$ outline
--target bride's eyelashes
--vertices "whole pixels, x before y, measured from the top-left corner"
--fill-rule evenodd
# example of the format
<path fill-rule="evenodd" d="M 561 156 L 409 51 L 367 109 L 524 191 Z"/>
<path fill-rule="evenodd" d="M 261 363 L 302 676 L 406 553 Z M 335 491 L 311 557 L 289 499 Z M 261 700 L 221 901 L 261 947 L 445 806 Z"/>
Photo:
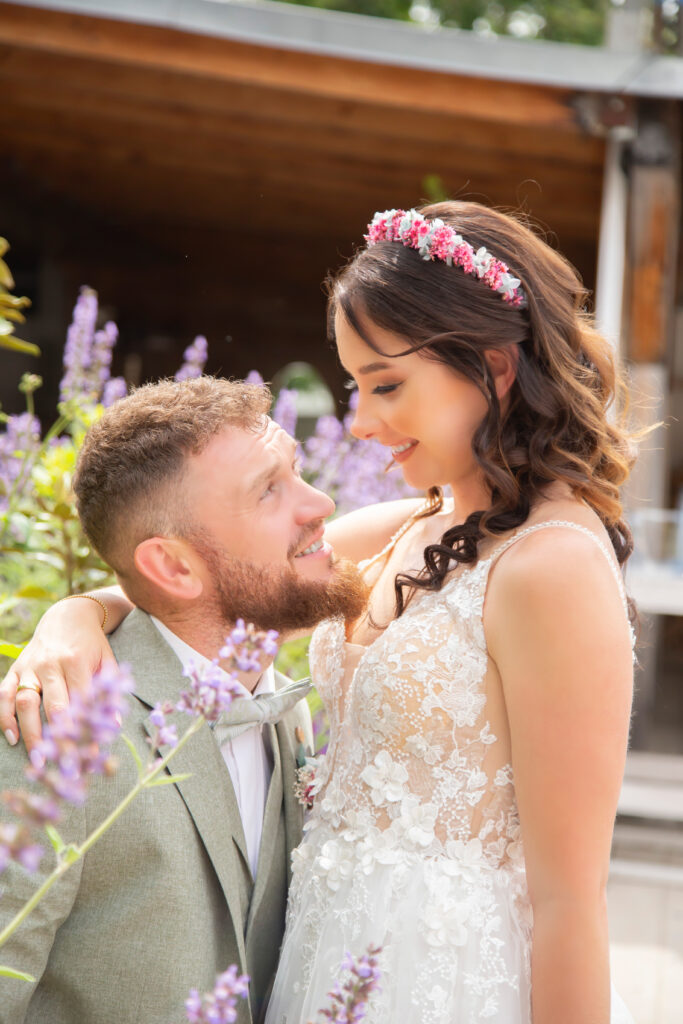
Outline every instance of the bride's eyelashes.
<path fill-rule="evenodd" d="M 396 384 L 377 385 L 372 391 L 373 394 L 380 395 L 392 393 L 400 387 L 400 383 L 394 383 Z M 344 387 L 348 390 L 353 391 L 357 389 L 357 384 L 355 380 L 350 379 L 345 382 Z"/>

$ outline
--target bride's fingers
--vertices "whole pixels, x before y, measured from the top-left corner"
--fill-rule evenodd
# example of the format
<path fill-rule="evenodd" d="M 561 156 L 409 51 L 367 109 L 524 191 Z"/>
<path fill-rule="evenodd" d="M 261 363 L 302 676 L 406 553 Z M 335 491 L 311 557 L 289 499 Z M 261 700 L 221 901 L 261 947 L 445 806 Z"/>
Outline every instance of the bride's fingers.
<path fill-rule="evenodd" d="M 22 738 L 29 753 L 42 736 L 42 723 L 40 713 L 41 702 L 40 683 L 34 673 L 28 670 L 24 670 L 21 675 L 21 681 L 16 692 L 16 713 Z"/>
<path fill-rule="evenodd" d="M 42 687 L 42 700 L 46 718 L 50 722 L 58 712 L 68 711 L 70 699 L 69 693 L 70 689 L 66 677 L 66 671 L 60 663 L 41 666 L 38 674 Z"/>
<path fill-rule="evenodd" d="M 101 659 L 100 666 L 101 667 L 105 665 L 115 665 L 117 664 L 115 656 L 109 643 L 105 637 L 102 641 Z"/>
<path fill-rule="evenodd" d="M 8 743 L 15 745 L 18 739 L 18 729 L 15 714 L 15 702 L 18 679 L 16 670 L 12 667 L 0 684 L 0 727 Z"/>

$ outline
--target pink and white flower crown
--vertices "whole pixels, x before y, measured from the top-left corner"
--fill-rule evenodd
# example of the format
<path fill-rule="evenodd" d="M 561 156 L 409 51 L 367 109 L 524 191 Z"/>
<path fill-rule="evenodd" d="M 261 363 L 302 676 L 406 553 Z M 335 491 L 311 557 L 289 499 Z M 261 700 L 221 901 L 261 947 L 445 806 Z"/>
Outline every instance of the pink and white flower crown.
<path fill-rule="evenodd" d="M 368 233 L 364 236 L 369 247 L 380 241 L 396 241 L 417 250 L 424 260 L 441 260 L 450 266 L 457 265 L 466 273 L 475 275 L 494 291 L 500 294 L 504 301 L 518 308 L 523 308 L 527 305 L 525 295 L 520 286 L 520 280 L 514 277 L 505 263 L 495 258 L 483 246 L 476 250 L 449 225 L 439 218 L 427 219 L 415 210 L 392 209 L 376 213 L 368 227 Z"/>

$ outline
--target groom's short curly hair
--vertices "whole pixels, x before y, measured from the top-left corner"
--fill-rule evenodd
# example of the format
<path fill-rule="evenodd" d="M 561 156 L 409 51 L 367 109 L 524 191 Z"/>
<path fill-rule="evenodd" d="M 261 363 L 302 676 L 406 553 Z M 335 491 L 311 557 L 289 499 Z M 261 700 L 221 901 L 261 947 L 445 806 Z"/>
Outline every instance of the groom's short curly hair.
<path fill-rule="evenodd" d="M 168 380 L 143 385 L 110 407 L 88 431 L 81 449 L 74 479 L 74 489 L 79 517 L 88 540 L 123 581 L 132 575 L 134 550 L 141 541 L 151 536 L 187 536 L 191 528 L 180 489 L 186 457 L 200 454 L 217 434 L 229 426 L 258 433 L 265 428 L 272 395 L 266 386 L 206 376 L 179 382 Z"/>

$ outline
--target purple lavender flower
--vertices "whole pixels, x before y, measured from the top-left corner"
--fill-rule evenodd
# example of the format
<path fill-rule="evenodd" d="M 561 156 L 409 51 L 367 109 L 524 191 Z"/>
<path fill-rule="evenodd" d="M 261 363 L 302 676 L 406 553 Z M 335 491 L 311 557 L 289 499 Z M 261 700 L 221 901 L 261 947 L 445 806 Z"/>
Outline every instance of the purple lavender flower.
<path fill-rule="evenodd" d="M 189 714 L 200 715 L 209 721 L 216 721 L 222 713 L 228 710 L 234 698 L 242 696 L 243 691 L 235 675 L 235 671 L 252 672 L 262 671 L 262 657 L 272 658 L 278 635 L 276 631 L 258 631 L 253 624 L 246 625 L 240 618 L 226 639 L 217 659 L 201 665 L 190 664 L 183 673 L 190 683 L 189 690 L 182 692 L 176 708 Z M 232 673 L 220 667 L 219 658 L 232 664 Z"/>
<path fill-rule="evenodd" d="M 83 392 L 90 396 L 91 390 L 90 370 L 93 363 L 93 347 L 98 308 L 97 293 L 84 285 L 80 290 L 80 294 L 73 311 L 72 323 L 68 328 L 63 360 L 64 373 L 60 386 L 60 401 L 83 397 Z"/>
<path fill-rule="evenodd" d="M 262 649 L 265 654 L 271 657 L 275 657 L 277 655 L 279 648 L 279 633 L 275 630 L 268 630 L 265 635 L 262 641 Z"/>
<path fill-rule="evenodd" d="M 201 997 L 196 989 L 192 989 L 185 1003 L 187 1020 L 192 1024 L 233 1024 L 237 1019 L 237 998 L 247 998 L 249 976 L 238 974 L 238 968 L 233 964 L 223 973 L 217 976 L 213 991 Z"/>
<path fill-rule="evenodd" d="M 127 396 L 127 385 L 124 377 L 119 376 L 110 379 L 104 384 L 101 401 L 102 405 L 107 409 L 117 401 Z"/>
<path fill-rule="evenodd" d="M 8 416 L 5 421 L 5 430 L 0 436 L 0 513 L 7 507 L 9 494 L 16 489 L 20 498 L 25 493 L 30 483 L 30 473 L 24 469 L 26 459 L 37 454 L 40 444 L 40 424 L 36 417 L 27 412 L 19 415 Z"/>
<path fill-rule="evenodd" d="M 93 774 L 110 774 L 113 770 L 113 763 L 107 748 L 120 732 L 122 718 L 127 709 L 125 695 L 133 690 L 133 681 L 127 666 L 107 663 L 93 678 L 88 694 L 74 694 L 68 710 L 54 715 L 51 723 L 44 728 L 43 737 L 31 751 L 27 776 L 34 781 L 40 782 L 57 798 L 80 806 L 86 799 L 86 776 Z"/>
<path fill-rule="evenodd" d="M 92 359 L 89 376 L 92 382 L 92 386 L 96 389 L 98 394 L 103 386 L 109 380 L 113 349 L 118 339 L 118 328 L 114 322 L 108 321 L 101 330 L 95 332 L 92 349 Z"/>
<path fill-rule="evenodd" d="M 342 961 L 341 971 L 349 975 L 343 983 L 338 982 L 328 994 L 331 1002 L 328 1007 L 319 1011 L 322 1020 L 342 1024 L 358 1024 L 366 1018 L 368 1001 L 373 991 L 380 991 L 379 983 L 381 975 L 378 965 L 378 957 L 381 951 L 381 947 L 370 947 L 366 954 L 357 959 L 348 952 Z"/>
<path fill-rule="evenodd" d="M 416 491 L 405 483 L 398 469 L 388 474 L 386 469 L 392 462 L 391 452 L 377 442 L 354 439 L 349 431 L 358 399 L 357 392 L 353 392 L 349 401 L 349 411 L 341 423 L 335 416 L 323 416 L 318 419 L 314 433 L 303 445 L 303 470 L 306 477 L 313 485 L 331 495 L 335 501 L 338 513 L 342 514 L 370 504 L 416 495 Z"/>
<path fill-rule="evenodd" d="M 154 708 L 149 717 L 151 723 L 154 727 L 154 733 L 146 739 L 154 751 L 162 746 L 175 747 L 178 741 L 176 724 L 167 724 L 166 717 L 173 709 L 173 705 L 167 702 L 163 704 L 157 703 Z"/>
<path fill-rule="evenodd" d="M 292 389 L 282 388 L 279 393 L 273 410 L 272 417 L 287 433 L 294 437 L 296 433 L 297 418 L 296 391 Z"/>
<path fill-rule="evenodd" d="M 186 348 L 183 356 L 184 362 L 176 374 L 174 379 L 178 382 L 201 376 L 206 362 L 208 358 L 208 344 L 207 339 L 203 336 L 199 335 L 194 340 L 192 344 Z"/>
<path fill-rule="evenodd" d="M 247 375 L 245 379 L 245 383 L 259 385 L 264 386 L 264 381 L 262 376 L 257 370 L 251 370 Z"/>
<path fill-rule="evenodd" d="M 38 868 L 44 852 L 43 847 L 33 842 L 33 835 L 29 828 L 23 823 L 0 823 L 0 874 L 4 871 L 12 860 L 19 863 L 28 871 L 34 873 Z"/>
<path fill-rule="evenodd" d="M 224 671 L 218 664 L 218 658 L 207 664 L 198 665 L 191 661 L 182 673 L 189 680 L 189 688 L 181 693 L 180 698 L 176 706 L 177 710 L 196 716 L 201 716 L 211 722 L 217 720 L 223 712 L 228 710 L 234 698 L 241 695 L 241 690 L 235 678 Z"/>
<path fill-rule="evenodd" d="M 58 802 L 48 794 L 29 793 L 22 790 L 6 790 L 0 795 L 0 799 L 14 815 L 23 819 L 25 823 L 40 826 L 58 821 L 60 817 L 60 808 Z"/>
<path fill-rule="evenodd" d="M 232 631 L 225 641 L 224 645 L 219 652 L 220 659 L 232 659 L 238 671 L 250 672 L 261 670 L 263 656 L 274 657 L 278 649 L 278 632 L 274 630 L 265 631 L 259 631 L 250 623 L 247 627 L 242 619 L 238 619 Z"/>

